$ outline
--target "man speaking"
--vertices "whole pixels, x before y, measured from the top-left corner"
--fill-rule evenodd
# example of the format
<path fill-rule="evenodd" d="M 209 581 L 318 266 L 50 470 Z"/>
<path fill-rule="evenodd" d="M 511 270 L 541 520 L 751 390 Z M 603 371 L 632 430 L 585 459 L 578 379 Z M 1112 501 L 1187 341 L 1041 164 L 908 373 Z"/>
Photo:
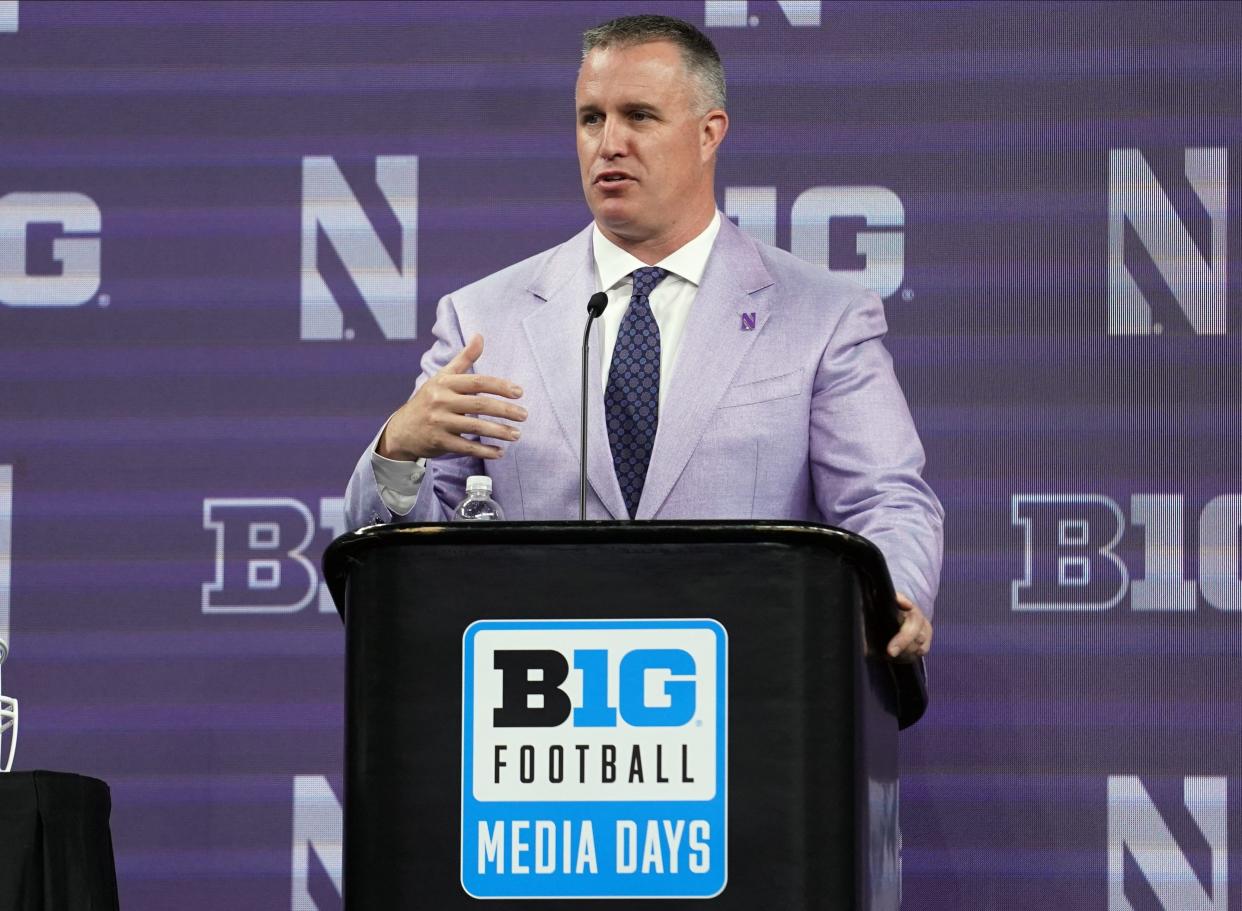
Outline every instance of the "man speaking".
<path fill-rule="evenodd" d="M 442 298 L 414 395 L 392 415 L 356 468 L 345 496 L 350 527 L 395 520 L 445 521 L 463 496 L 467 476 L 487 473 L 508 519 L 561 521 L 578 515 L 579 351 L 588 298 L 604 291 L 609 303 L 593 330 L 588 423 L 588 517 L 596 519 L 777 519 L 817 521 L 841 527 L 871 539 L 886 556 L 904 619 L 888 653 L 899 660 L 928 653 L 942 551 L 942 508 L 920 475 L 924 454 L 881 339 L 887 329 L 879 297 L 743 233 L 715 209 L 715 156 L 728 131 L 723 67 L 712 43 L 690 24 L 661 15 L 627 16 L 586 31 L 575 94 L 577 147 L 583 190 L 595 222 L 570 240 Z"/>

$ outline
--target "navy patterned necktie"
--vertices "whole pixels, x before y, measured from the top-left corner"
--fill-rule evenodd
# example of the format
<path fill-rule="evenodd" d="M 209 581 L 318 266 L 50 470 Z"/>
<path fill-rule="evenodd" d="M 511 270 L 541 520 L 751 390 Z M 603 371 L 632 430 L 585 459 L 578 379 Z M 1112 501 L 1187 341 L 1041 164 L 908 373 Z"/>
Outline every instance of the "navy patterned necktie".
<path fill-rule="evenodd" d="M 633 271 L 633 291 L 628 310 L 622 320 L 613 353 L 605 396 L 605 417 L 615 470 L 630 518 L 634 517 L 642 493 L 657 429 L 660 379 L 660 332 L 650 307 L 649 294 L 668 273 L 657 267 L 644 267 Z"/>

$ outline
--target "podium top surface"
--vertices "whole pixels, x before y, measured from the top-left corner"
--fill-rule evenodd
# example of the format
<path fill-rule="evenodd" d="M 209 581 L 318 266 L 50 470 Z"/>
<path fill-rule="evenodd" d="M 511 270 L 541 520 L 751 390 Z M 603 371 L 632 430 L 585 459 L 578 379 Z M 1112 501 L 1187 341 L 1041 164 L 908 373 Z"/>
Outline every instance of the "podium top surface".
<path fill-rule="evenodd" d="M 455 545 L 464 546 L 542 544 L 586 544 L 595 545 L 626 544 L 757 543 L 830 549 L 843 557 L 879 588 L 878 594 L 891 600 L 894 594 L 881 551 L 867 539 L 843 529 L 812 523 L 768 520 L 760 521 L 701 520 L 697 521 L 596 521 L 397 523 L 367 526 L 339 537 L 326 549 L 323 558 L 324 575 L 339 612 L 343 605 L 344 585 L 352 560 L 377 547 Z"/>
<path fill-rule="evenodd" d="M 323 553 L 324 576 L 339 612 L 344 620 L 347 582 L 351 571 L 374 551 L 395 548 L 518 546 L 598 546 L 738 544 L 772 545 L 827 552 L 849 564 L 863 584 L 863 619 L 870 642 L 886 641 L 897 633 L 900 622 L 887 566 L 879 549 L 867 539 L 842 529 L 817 524 L 785 521 L 590 521 L 385 524 L 365 527 L 337 538 Z M 912 663 L 889 663 L 897 690 L 899 723 L 904 729 L 919 719 L 925 711 L 928 700 L 924 665 L 921 659 Z"/>

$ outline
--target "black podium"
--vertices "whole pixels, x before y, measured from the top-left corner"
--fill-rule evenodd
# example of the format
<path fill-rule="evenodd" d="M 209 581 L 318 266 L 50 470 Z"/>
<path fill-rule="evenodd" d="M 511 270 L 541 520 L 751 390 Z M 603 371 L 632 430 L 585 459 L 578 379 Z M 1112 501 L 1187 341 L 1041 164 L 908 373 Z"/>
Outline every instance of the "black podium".
<path fill-rule="evenodd" d="M 69 773 L 38 770 L 0 774 L 0 910 L 15 911 L 117 911 L 118 895 L 110 827 L 111 797 L 107 784 L 99 779 Z"/>
<path fill-rule="evenodd" d="M 345 905 L 351 911 L 413 907 L 443 910 L 478 907 L 481 898 L 501 907 L 586 909 L 601 899 L 621 899 L 621 907 L 658 900 L 663 908 L 897 910 L 901 898 L 897 789 L 897 731 L 919 719 L 927 702 L 922 665 L 887 662 L 883 647 L 899 625 L 891 582 L 879 551 L 864 539 L 834 528 L 794 523 L 581 523 L 378 526 L 338 538 L 324 555 L 325 574 L 346 626 Z"/>

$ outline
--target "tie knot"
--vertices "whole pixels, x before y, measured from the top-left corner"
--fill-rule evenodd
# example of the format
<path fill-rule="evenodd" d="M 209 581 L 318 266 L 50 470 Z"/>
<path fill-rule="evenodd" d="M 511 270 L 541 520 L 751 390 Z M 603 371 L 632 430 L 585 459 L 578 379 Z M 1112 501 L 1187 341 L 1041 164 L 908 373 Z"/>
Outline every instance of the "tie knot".
<path fill-rule="evenodd" d="M 650 293 L 668 273 L 663 269 L 656 267 L 643 267 L 633 271 L 633 295 L 647 297 Z"/>

